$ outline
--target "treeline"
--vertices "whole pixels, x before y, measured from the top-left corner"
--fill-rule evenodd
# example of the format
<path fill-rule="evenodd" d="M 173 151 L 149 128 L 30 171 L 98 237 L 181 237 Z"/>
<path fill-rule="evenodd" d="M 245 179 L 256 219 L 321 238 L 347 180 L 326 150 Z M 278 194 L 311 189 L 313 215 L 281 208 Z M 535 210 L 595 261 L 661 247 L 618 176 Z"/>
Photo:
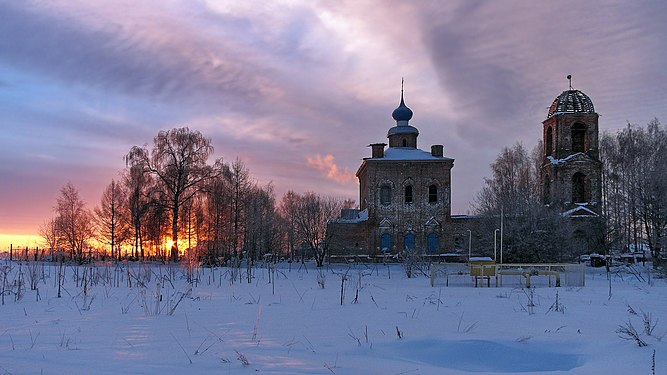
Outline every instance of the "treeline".
<path fill-rule="evenodd" d="M 544 262 L 568 260 L 590 249 L 605 253 L 622 253 L 642 250 L 644 245 L 648 246 L 655 263 L 659 263 L 665 243 L 665 230 L 667 226 L 667 131 L 655 118 L 644 127 L 632 125 L 615 133 L 604 133 L 600 139 L 600 156 L 603 164 L 602 185 L 602 213 L 599 223 L 592 222 L 586 225 L 563 216 L 559 210 L 555 210 L 544 204 L 540 176 L 540 168 L 543 156 L 541 141 L 530 153 L 520 144 L 504 148 L 491 166 L 492 176 L 486 179 L 474 202 L 474 209 L 482 218 L 482 233 L 491 233 L 500 226 L 500 217 L 504 219 L 504 230 L 505 262 Z M 493 246 L 488 239 L 480 239 L 488 249 Z M 602 243 L 590 243 L 590 238 L 603 238 Z"/>
<path fill-rule="evenodd" d="M 104 191 L 98 205 L 92 211 L 87 208 L 74 185 L 68 183 L 61 189 L 54 210 L 56 215 L 40 226 L 40 233 L 50 249 L 65 249 L 70 259 L 84 258 L 93 240 L 101 245 L 102 254 L 119 259 L 126 254 L 135 259 L 143 259 L 148 256 L 168 258 L 174 261 L 187 249 L 210 263 L 222 262 L 232 257 L 246 257 L 253 260 L 267 254 L 290 257 L 315 256 L 318 264 L 322 264 L 326 255 L 326 223 L 338 215 L 341 208 L 352 206 L 354 202 L 321 196 L 310 191 L 302 195 L 289 190 L 278 202 L 272 184 L 261 185 L 253 180 L 248 169 L 239 158 L 228 164 L 221 159 L 208 163 L 213 151 L 210 139 L 185 127 L 158 132 L 151 148 L 134 146 L 125 157 L 126 165 L 118 180 L 112 180 Z"/>
<path fill-rule="evenodd" d="M 648 245 L 654 259 L 660 259 L 665 242 L 665 229 L 667 225 L 667 130 L 655 118 L 644 127 L 630 125 L 614 134 L 604 134 L 600 142 L 601 156 L 603 163 L 603 182 L 604 214 L 607 225 L 609 246 L 616 250 L 639 250 L 644 244 Z"/>
<path fill-rule="evenodd" d="M 500 230 L 502 225 L 502 245 L 504 250 L 503 263 L 540 262 L 555 262 L 570 261 L 577 252 L 579 244 L 574 241 L 573 230 L 569 219 L 563 217 L 560 211 L 551 209 L 543 204 L 540 181 L 540 168 L 542 161 L 542 143 L 540 142 L 530 153 L 519 142 L 511 147 L 505 147 L 491 165 L 492 177 L 485 179 L 483 187 L 477 195 L 473 207 L 480 217 L 480 233 L 495 233 L 500 244 Z M 493 238 L 480 238 L 481 248 L 493 248 Z"/>

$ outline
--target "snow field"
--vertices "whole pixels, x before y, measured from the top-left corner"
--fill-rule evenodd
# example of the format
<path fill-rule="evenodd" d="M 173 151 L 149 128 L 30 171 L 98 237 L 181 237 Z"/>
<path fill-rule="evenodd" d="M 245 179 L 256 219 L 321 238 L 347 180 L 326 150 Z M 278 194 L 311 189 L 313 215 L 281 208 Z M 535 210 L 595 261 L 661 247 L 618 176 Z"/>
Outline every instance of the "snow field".
<path fill-rule="evenodd" d="M 57 298 L 57 266 L 46 264 L 38 286 L 40 301 L 24 275 L 25 289 L 19 301 L 11 282 L 19 279 L 20 270 L 27 274 L 26 265 L 3 263 L 0 267 L 10 267 L 5 288 L 5 303 L 0 308 L 0 374 L 172 374 L 195 373 L 236 374 L 252 373 L 281 374 L 469 374 L 543 373 L 556 374 L 651 374 L 652 358 L 655 349 L 656 374 L 667 373 L 667 339 L 660 340 L 667 331 L 667 282 L 654 278 L 650 284 L 625 273 L 613 273 L 611 299 L 606 274 L 589 267 L 585 288 L 517 288 L 431 287 L 426 276 L 407 279 L 400 265 L 332 265 L 321 270 L 325 287 L 318 287 L 318 271 L 313 265 L 279 264 L 275 270 L 257 267 L 250 285 L 242 267 L 239 274 L 228 268 L 202 268 L 194 271 L 200 282 L 188 284 L 186 269 L 159 265 L 130 265 L 130 288 L 126 265 L 79 266 L 79 278 L 87 267 L 88 283 L 86 296 L 82 284 L 76 282 L 74 266 L 67 266 L 61 298 Z M 649 346 L 639 348 L 633 340 L 622 340 L 616 330 L 630 321 Z M 651 336 L 644 332 L 642 313 L 650 313 L 656 326 Z M 341 279 L 344 300 L 341 306 Z"/>

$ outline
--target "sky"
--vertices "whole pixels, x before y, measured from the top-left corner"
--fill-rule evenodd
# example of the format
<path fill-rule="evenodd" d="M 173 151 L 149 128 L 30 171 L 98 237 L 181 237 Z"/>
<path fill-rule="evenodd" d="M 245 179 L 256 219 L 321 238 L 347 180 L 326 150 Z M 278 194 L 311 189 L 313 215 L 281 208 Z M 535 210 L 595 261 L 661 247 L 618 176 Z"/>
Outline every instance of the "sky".
<path fill-rule="evenodd" d="M 395 124 L 390 115 L 400 100 L 401 78 L 405 79 L 405 102 L 415 112 L 411 124 L 419 129 L 418 147 L 428 151 L 431 144 L 443 144 L 446 156 L 456 159 L 452 174 L 452 213 L 466 214 L 501 148 L 520 142 L 530 150 L 541 136 L 541 124 L 553 99 L 568 88 L 567 74 L 573 75 L 572 86 L 590 96 L 600 117 L 600 131 L 616 132 L 629 124 L 644 125 L 655 117 L 667 123 L 667 50 L 665 46 L 667 3 L 663 1 L 436 1 L 402 2 L 362 0 L 329 2 L 304 0 L 264 1 L 163 0 L 127 1 L 56 0 L 0 3 L 0 251 L 10 242 L 27 241 L 52 213 L 60 187 L 71 181 L 91 209 L 98 204 L 103 190 L 125 168 L 123 158 L 132 146 L 150 144 L 157 131 L 186 126 L 211 138 L 217 158 L 243 160 L 258 184 L 272 183 L 279 198 L 288 189 L 313 192 L 358 200 L 358 183 L 354 174 L 362 159 L 371 155 L 367 144 L 386 141 L 386 131 Z"/>

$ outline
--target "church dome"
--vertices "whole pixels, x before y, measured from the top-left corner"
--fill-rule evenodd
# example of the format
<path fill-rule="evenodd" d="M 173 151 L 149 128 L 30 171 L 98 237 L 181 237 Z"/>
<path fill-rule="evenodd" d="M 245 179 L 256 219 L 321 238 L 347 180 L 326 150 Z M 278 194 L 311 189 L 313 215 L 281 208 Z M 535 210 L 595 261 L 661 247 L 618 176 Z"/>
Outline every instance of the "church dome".
<path fill-rule="evenodd" d="M 591 114 L 595 113 L 593 104 L 590 98 L 582 92 L 578 90 L 571 89 L 565 91 L 556 97 L 549 109 L 547 119 L 558 113 L 587 113 Z"/>
<path fill-rule="evenodd" d="M 408 121 L 412 118 L 413 114 L 413 111 L 405 105 L 403 97 L 403 95 L 401 92 L 401 101 L 398 107 L 392 112 L 392 116 L 395 121 Z"/>

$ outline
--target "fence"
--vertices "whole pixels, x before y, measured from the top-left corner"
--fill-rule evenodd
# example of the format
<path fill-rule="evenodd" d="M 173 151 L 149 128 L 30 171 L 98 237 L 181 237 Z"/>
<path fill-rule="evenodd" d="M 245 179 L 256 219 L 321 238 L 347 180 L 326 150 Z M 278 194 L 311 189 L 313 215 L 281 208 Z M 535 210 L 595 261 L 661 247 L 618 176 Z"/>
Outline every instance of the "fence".
<path fill-rule="evenodd" d="M 581 264 L 503 264 L 473 263 L 469 265 L 464 263 L 434 263 L 430 265 L 431 277 L 431 285 L 460 286 L 485 286 L 491 286 L 492 282 L 496 286 L 529 287 L 545 286 L 550 287 L 585 287 L 585 266 Z"/>

